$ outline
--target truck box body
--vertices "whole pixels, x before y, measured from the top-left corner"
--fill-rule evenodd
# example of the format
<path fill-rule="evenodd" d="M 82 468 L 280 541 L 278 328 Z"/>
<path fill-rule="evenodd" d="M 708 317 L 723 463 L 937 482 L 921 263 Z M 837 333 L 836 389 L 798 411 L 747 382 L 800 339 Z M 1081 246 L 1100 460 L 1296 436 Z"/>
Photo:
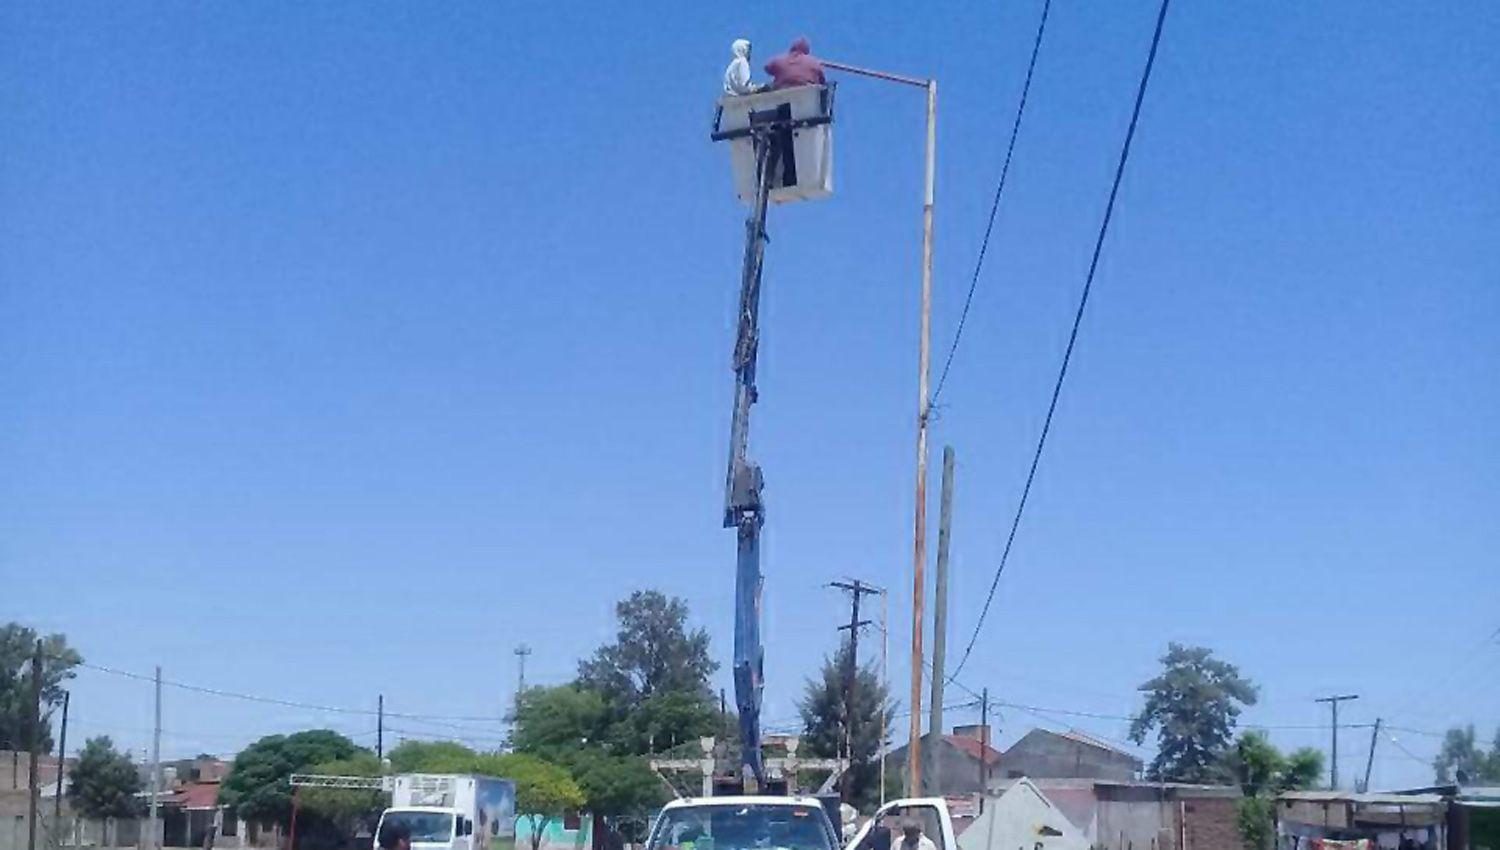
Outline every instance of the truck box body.
<path fill-rule="evenodd" d="M 512 781 L 492 777 L 450 774 L 399 774 L 394 779 L 391 807 L 382 814 L 380 825 L 399 821 L 412 829 L 412 850 L 513 850 L 515 842 L 515 789 Z"/>

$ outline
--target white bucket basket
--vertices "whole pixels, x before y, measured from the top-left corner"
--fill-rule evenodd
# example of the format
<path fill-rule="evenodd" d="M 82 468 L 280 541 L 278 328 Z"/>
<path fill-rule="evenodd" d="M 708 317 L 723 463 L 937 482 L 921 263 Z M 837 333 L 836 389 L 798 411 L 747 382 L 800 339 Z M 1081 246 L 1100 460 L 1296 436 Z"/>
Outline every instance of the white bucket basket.
<path fill-rule="evenodd" d="M 757 190 L 756 153 L 750 130 L 753 124 L 772 122 L 790 127 L 790 145 L 785 144 L 785 134 L 772 134 L 773 139 L 781 139 L 783 145 L 773 178 L 769 199 L 776 203 L 821 199 L 831 196 L 833 189 L 833 86 L 803 86 L 739 96 L 728 95 L 721 98 L 713 137 L 717 140 L 729 140 L 736 195 L 744 203 L 753 204 Z"/>

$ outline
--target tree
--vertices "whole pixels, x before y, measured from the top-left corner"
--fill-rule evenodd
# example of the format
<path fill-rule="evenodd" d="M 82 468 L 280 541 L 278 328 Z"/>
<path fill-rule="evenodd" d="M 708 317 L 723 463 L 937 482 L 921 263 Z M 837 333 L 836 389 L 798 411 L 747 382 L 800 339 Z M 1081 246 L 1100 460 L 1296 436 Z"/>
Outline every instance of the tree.
<path fill-rule="evenodd" d="M 1233 664 L 1214 658 L 1211 649 L 1170 643 L 1166 654 L 1161 657 L 1163 672 L 1138 688 L 1147 696 L 1141 712 L 1132 720 L 1129 739 L 1141 745 L 1150 732 L 1156 729 L 1159 749 L 1147 772 L 1152 781 L 1211 782 L 1219 778 L 1241 708 L 1256 703 L 1258 690 Z"/>
<path fill-rule="evenodd" d="M 357 746 L 346 737 L 330 730 L 311 730 L 288 735 L 274 735 L 265 737 L 247 747 L 237 755 L 229 773 L 221 784 L 220 802 L 237 809 L 241 816 L 251 820 L 289 822 L 291 803 L 288 779 L 292 773 L 310 772 L 315 765 L 350 759 L 369 752 Z"/>
<path fill-rule="evenodd" d="M 478 756 L 473 762 L 473 772 L 512 780 L 516 787 L 516 805 L 518 817 L 528 819 L 532 850 L 538 850 L 548 825 L 553 821 L 581 808 L 587 801 L 582 791 L 566 769 L 527 754 L 487 754 Z"/>
<path fill-rule="evenodd" d="M 660 807 L 666 800 L 660 778 L 650 767 L 647 759 L 639 756 L 611 756 L 594 750 L 580 755 L 570 767 L 570 771 L 587 799 L 589 808 L 594 814 L 609 817 L 644 814 Z"/>
<path fill-rule="evenodd" d="M 1284 756 L 1262 732 L 1252 730 L 1242 734 L 1224 760 L 1224 770 L 1241 785 L 1244 797 L 1235 804 L 1237 825 L 1247 850 L 1268 850 L 1271 846 L 1275 831 L 1275 796 L 1281 792 L 1309 788 L 1322 774 L 1323 754 L 1314 748 L 1302 748 Z"/>
<path fill-rule="evenodd" d="M 387 754 L 393 772 L 400 773 L 421 772 L 442 773 L 449 772 L 458 773 L 467 772 L 477 755 L 475 751 L 460 743 L 448 741 L 432 741 L 404 740 Z"/>
<path fill-rule="evenodd" d="M 88 739 L 78 757 L 73 769 L 68 773 L 69 783 L 66 794 L 71 806 L 85 817 L 95 819 L 136 817 L 140 810 L 140 803 L 135 795 L 141 791 L 141 780 L 138 772 L 128 755 L 115 749 L 112 741 L 107 735 Z"/>
<path fill-rule="evenodd" d="M 1493 748 L 1487 753 L 1484 748 L 1478 745 L 1476 731 L 1473 724 L 1447 729 L 1441 749 L 1433 764 L 1437 783 L 1475 784 L 1500 783 L 1500 729 L 1496 733 Z"/>
<path fill-rule="evenodd" d="M 708 698 L 707 682 L 718 666 L 709 656 L 709 637 L 704 629 L 688 630 L 688 606 L 683 599 L 666 595 L 653 590 L 635 592 L 615 606 L 619 626 L 615 642 L 599 648 L 593 657 L 579 663 L 578 684 L 603 696 L 608 703 L 632 709 L 657 692 L 690 692 Z"/>
<path fill-rule="evenodd" d="M 567 763 L 573 754 L 591 744 L 602 745 L 610 726 L 606 704 L 601 694 L 572 685 L 563 686 L 530 688 L 519 699 L 511 741 L 515 750 L 560 763 Z"/>
<path fill-rule="evenodd" d="M 611 727 L 606 740 L 618 752 L 640 754 L 656 754 L 686 742 L 696 747 L 699 738 L 719 732 L 718 711 L 702 691 L 659 691 L 648 696 Z"/>
<path fill-rule="evenodd" d="M 31 628 L 13 622 L 0 626 L 0 749 L 29 750 L 32 738 L 33 693 L 32 664 L 39 635 Z M 61 705 L 64 691 L 63 684 L 74 676 L 73 668 L 82 662 L 82 657 L 67 644 L 65 636 L 60 633 L 42 637 L 42 686 L 43 716 L 39 732 L 39 748 L 45 752 L 54 747 L 48 712 Z"/>
<path fill-rule="evenodd" d="M 844 752 L 847 732 L 845 688 L 850 647 L 847 640 L 837 653 L 826 658 L 819 675 L 806 681 L 799 707 L 803 723 L 802 743 L 808 755 L 820 757 L 837 757 Z M 882 712 L 888 728 L 893 710 L 884 686 L 873 667 L 864 664 L 857 671 L 854 736 L 851 768 L 854 805 L 864 808 L 878 802 L 880 794 L 878 757 L 885 743 L 881 740 Z"/>

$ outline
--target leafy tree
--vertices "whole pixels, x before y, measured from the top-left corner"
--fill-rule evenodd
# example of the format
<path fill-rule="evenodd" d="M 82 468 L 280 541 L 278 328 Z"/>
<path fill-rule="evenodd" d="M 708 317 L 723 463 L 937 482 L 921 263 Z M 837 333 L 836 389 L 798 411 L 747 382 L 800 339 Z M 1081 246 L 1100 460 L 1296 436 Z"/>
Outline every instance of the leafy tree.
<path fill-rule="evenodd" d="M 1237 802 L 1236 813 L 1237 825 L 1247 850 L 1267 850 L 1272 846 L 1275 830 L 1275 796 L 1284 791 L 1305 789 L 1315 783 L 1322 774 L 1323 754 L 1314 748 L 1301 748 L 1284 756 L 1262 732 L 1252 730 L 1242 734 L 1224 760 L 1224 768 L 1240 785 L 1245 796 Z"/>
<path fill-rule="evenodd" d="M 383 809 L 387 802 L 387 794 L 378 790 L 364 790 L 321 788 L 305 788 L 300 792 L 299 803 L 303 809 L 345 826 L 355 819 Z M 320 763 L 309 769 L 309 773 L 329 775 L 379 777 L 382 772 L 381 761 L 372 753 L 361 751 L 348 758 Z"/>
<path fill-rule="evenodd" d="M 514 750 L 564 764 L 576 753 L 590 744 L 602 745 L 611 726 L 604 698 L 597 692 L 570 685 L 530 688 L 520 698 L 511 739 Z"/>
<path fill-rule="evenodd" d="M 799 706 L 803 724 L 803 746 L 809 756 L 836 757 L 844 752 L 847 730 L 845 689 L 850 647 L 847 640 L 836 654 L 826 658 L 818 676 L 807 680 Z M 857 671 L 855 739 L 852 744 L 852 803 L 858 807 L 869 807 L 879 800 L 879 755 L 884 743 L 881 739 L 882 712 L 888 728 L 893 710 L 884 686 L 873 666 L 862 665 Z"/>
<path fill-rule="evenodd" d="M 1147 695 L 1145 705 L 1131 723 L 1129 739 L 1140 745 L 1151 731 L 1156 729 L 1159 750 L 1148 769 L 1148 779 L 1187 782 L 1214 782 L 1221 774 L 1221 763 L 1227 754 L 1241 707 L 1255 704 L 1259 691 L 1233 664 L 1214 658 L 1211 649 L 1170 643 L 1166 654 L 1161 657 L 1163 672 L 1138 688 Z"/>
<path fill-rule="evenodd" d="M 1474 724 L 1447 729 L 1441 749 L 1433 764 L 1436 780 L 1440 783 L 1479 784 L 1500 783 L 1500 729 L 1496 733 L 1493 748 L 1488 752 L 1478 744 Z"/>
<path fill-rule="evenodd" d="M 0 626 L 0 749 L 28 750 L 32 737 L 33 691 L 32 663 L 39 635 L 35 630 L 13 622 Z M 41 638 L 43 646 L 42 677 L 43 718 L 39 730 L 39 745 L 41 750 L 48 751 L 54 746 L 48 712 L 60 706 L 63 698 L 63 683 L 74 676 L 73 668 L 82 662 L 81 656 L 68 645 L 63 634 L 53 634 Z"/>
<path fill-rule="evenodd" d="M 475 751 L 457 742 L 404 740 L 387 754 L 393 771 L 399 773 L 419 772 L 442 773 L 465 773 L 477 755 Z"/>
<path fill-rule="evenodd" d="M 547 825 L 572 811 L 576 811 L 585 805 L 585 795 L 568 771 L 556 765 L 526 754 L 487 754 L 478 756 L 473 762 L 473 772 L 510 779 L 516 785 L 516 803 L 518 818 L 526 818 L 530 825 L 532 850 L 539 850 Z"/>
<path fill-rule="evenodd" d="M 607 738 L 610 744 L 620 752 L 639 754 L 655 754 L 688 742 L 696 749 L 698 738 L 719 733 L 719 712 L 702 691 L 667 691 L 653 693 L 638 704 L 623 718 L 612 726 Z"/>
<path fill-rule="evenodd" d="M 580 755 L 570 767 L 570 771 L 587 799 L 589 808 L 594 814 L 612 817 L 647 813 L 661 806 L 666 800 L 660 777 L 651 769 L 646 758 L 638 756 L 610 756 L 598 751 L 590 751 Z"/>
<path fill-rule="evenodd" d="M 585 689 L 595 691 L 617 706 L 633 708 L 658 692 L 689 692 L 708 697 L 707 682 L 718 666 L 709 656 L 709 637 L 704 629 L 688 630 L 688 606 L 683 599 L 666 595 L 653 590 L 635 592 L 615 606 L 619 626 L 615 642 L 599 648 L 592 658 L 579 663 L 578 684 Z"/>
<path fill-rule="evenodd" d="M 290 817 L 291 803 L 288 779 L 291 774 L 310 772 L 315 765 L 351 759 L 368 751 L 356 746 L 347 738 L 330 730 L 310 730 L 287 735 L 273 735 L 262 738 L 239 753 L 220 787 L 220 802 L 235 808 L 246 819 L 286 823 Z"/>
<path fill-rule="evenodd" d="M 601 694 L 575 686 L 528 689 L 520 700 L 512 740 L 516 752 L 532 755 L 567 768 L 586 796 L 592 813 L 607 816 L 633 815 L 649 811 L 664 802 L 661 781 L 632 747 L 643 734 L 648 736 L 662 732 L 660 724 L 673 713 L 675 693 L 659 694 L 645 701 L 638 715 L 613 724 Z M 668 741 L 674 736 L 662 733 L 659 740 Z"/>
<path fill-rule="evenodd" d="M 69 783 L 66 794 L 70 804 L 80 814 L 92 819 L 136 817 L 141 807 L 135 795 L 141 791 L 141 780 L 138 772 L 128 755 L 115 749 L 112 741 L 107 735 L 88 739 L 68 775 Z"/>

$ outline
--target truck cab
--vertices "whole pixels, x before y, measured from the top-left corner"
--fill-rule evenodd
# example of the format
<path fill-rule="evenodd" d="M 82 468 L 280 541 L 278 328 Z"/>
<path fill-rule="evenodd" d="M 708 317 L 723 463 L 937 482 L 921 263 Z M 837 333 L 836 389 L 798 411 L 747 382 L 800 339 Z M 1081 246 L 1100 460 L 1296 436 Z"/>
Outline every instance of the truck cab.
<path fill-rule="evenodd" d="M 432 806 L 409 806 L 399 808 L 393 807 L 383 811 L 376 833 L 377 841 L 381 829 L 388 824 L 401 823 L 410 829 L 412 850 L 481 850 L 484 845 L 483 839 L 477 845 L 473 840 L 474 822 L 458 809 Z"/>
<path fill-rule="evenodd" d="M 900 850 L 903 838 L 902 827 L 905 822 L 914 821 L 920 829 L 923 837 L 931 841 L 936 850 L 959 850 L 950 810 L 945 800 L 940 798 L 907 798 L 894 800 L 883 805 L 870 820 L 866 822 L 848 843 L 843 850 Z"/>
<path fill-rule="evenodd" d="M 647 841 L 647 850 L 840 850 L 840 841 L 822 803 L 814 797 L 782 796 L 734 796 L 675 800 L 668 804 L 656 818 Z"/>

